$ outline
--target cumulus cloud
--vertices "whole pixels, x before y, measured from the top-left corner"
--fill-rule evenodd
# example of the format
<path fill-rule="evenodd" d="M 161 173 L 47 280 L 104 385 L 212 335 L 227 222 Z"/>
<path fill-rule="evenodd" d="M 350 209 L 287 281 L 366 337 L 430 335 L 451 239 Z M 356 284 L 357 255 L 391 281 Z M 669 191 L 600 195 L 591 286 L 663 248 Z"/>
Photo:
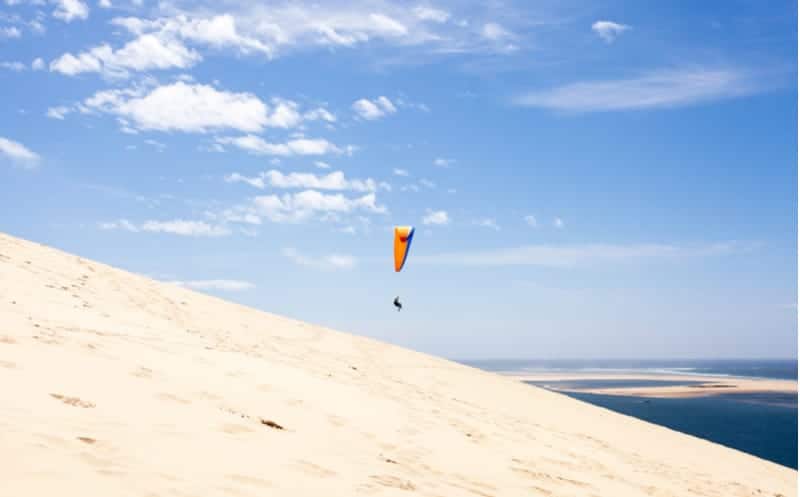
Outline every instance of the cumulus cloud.
<path fill-rule="evenodd" d="M 381 184 L 370 178 L 364 180 L 356 179 L 347 179 L 343 171 L 335 171 L 325 175 L 316 175 L 312 173 L 294 173 L 284 174 L 276 170 L 270 170 L 253 177 L 247 177 L 237 173 L 233 173 L 225 177 L 225 182 L 243 182 L 260 189 L 268 186 L 285 189 L 300 188 L 323 190 L 350 190 L 358 192 L 374 192 L 381 188 L 386 188 Z"/>
<path fill-rule="evenodd" d="M 33 168 L 37 166 L 40 160 L 40 156 L 22 144 L 18 142 L 2 137 L 0 137 L 0 154 L 11 160 L 12 162 L 25 168 Z"/>
<path fill-rule="evenodd" d="M 524 218 L 525 221 L 529 226 L 534 228 L 538 226 L 538 222 L 535 216 L 531 215 L 526 215 Z"/>
<path fill-rule="evenodd" d="M 732 69 L 693 69 L 654 71 L 632 79 L 601 81 L 578 82 L 547 90 L 531 92 L 516 99 L 518 105 L 544 108 L 562 111 L 581 112 L 629 110 L 679 107 L 701 102 L 747 95 L 759 90 L 752 75 Z"/>
<path fill-rule="evenodd" d="M 403 169 L 402 169 L 397 168 L 393 169 L 393 174 L 397 176 L 401 176 L 405 177 L 409 175 L 409 173 L 407 170 Z"/>
<path fill-rule="evenodd" d="M 222 137 L 217 139 L 218 143 L 232 145 L 257 155 L 275 155 L 279 156 L 310 155 L 343 154 L 343 150 L 325 139 L 296 138 L 283 143 L 270 143 L 259 137 L 254 135 L 246 135 L 237 137 Z"/>
<path fill-rule="evenodd" d="M 397 110 L 395 105 L 387 98 L 383 96 L 381 96 L 374 100 L 369 100 L 364 98 L 360 99 L 353 103 L 352 107 L 356 114 L 362 118 L 369 120 L 374 120 L 396 112 Z"/>
<path fill-rule="evenodd" d="M 87 72 L 97 72 L 112 77 L 125 77 L 132 71 L 160 70 L 176 68 L 189 68 L 201 60 L 200 54 L 195 51 L 184 46 L 180 41 L 160 38 L 150 34 L 145 34 L 127 43 L 121 48 L 116 50 L 107 44 L 102 44 L 76 55 L 69 53 L 64 54 L 50 63 L 50 70 L 66 75 L 71 76 Z"/>
<path fill-rule="evenodd" d="M 564 227 L 564 223 L 562 219 L 557 217 L 553 220 L 553 226 L 558 229 L 562 229 Z"/>
<path fill-rule="evenodd" d="M 216 290 L 232 292 L 249 290 L 255 288 L 255 284 L 247 281 L 235 280 L 195 280 L 191 281 L 168 281 L 167 283 L 189 288 L 201 290 Z"/>
<path fill-rule="evenodd" d="M 331 168 L 330 164 L 327 163 L 322 161 L 315 161 L 314 164 L 317 167 L 321 169 L 329 169 Z"/>
<path fill-rule="evenodd" d="M 43 70 L 47 67 L 46 66 L 43 59 L 38 57 L 32 61 L 31 65 L 31 69 L 36 71 Z"/>
<path fill-rule="evenodd" d="M 426 225 L 445 225 L 449 223 L 450 219 L 447 212 L 443 210 L 439 210 L 435 211 L 428 208 L 427 213 L 423 218 L 422 222 Z"/>
<path fill-rule="evenodd" d="M 592 24 L 592 30 L 601 38 L 608 43 L 612 42 L 620 35 L 624 32 L 630 29 L 630 26 L 609 21 L 598 21 Z"/>
<path fill-rule="evenodd" d="M 293 248 L 284 248 L 282 254 L 296 264 L 303 266 L 312 267 L 320 269 L 352 269 L 356 264 L 356 258 L 350 255 L 333 254 L 317 257 L 311 257 L 302 254 Z"/>
<path fill-rule="evenodd" d="M 188 84 L 182 81 L 157 87 L 148 92 L 136 88 L 120 90 L 105 90 L 97 93 L 83 103 L 86 108 L 115 115 L 130 121 L 137 129 L 146 130 L 191 132 L 200 133 L 225 129 L 232 129 L 247 132 L 258 131 L 282 118 L 276 118 L 274 113 L 270 114 L 267 105 L 254 95 L 247 93 L 237 93 L 218 90 L 211 86 L 199 84 Z"/>
<path fill-rule="evenodd" d="M 265 219 L 271 222 L 280 223 L 294 223 L 306 221 L 312 219 L 336 220 L 336 216 L 362 212 L 381 214 L 387 212 L 387 208 L 377 203 L 376 193 L 369 193 L 359 197 L 348 197 L 340 193 L 334 194 L 328 194 L 313 190 L 305 190 L 300 192 L 281 195 L 272 194 L 254 197 L 244 204 L 227 209 L 215 216 L 227 222 L 231 222 L 258 225 Z"/>
<path fill-rule="evenodd" d="M 53 16 L 66 22 L 71 22 L 74 20 L 84 20 L 88 18 L 89 14 L 89 8 L 87 4 L 80 0 L 55 0 L 56 8 L 53 12 Z"/>

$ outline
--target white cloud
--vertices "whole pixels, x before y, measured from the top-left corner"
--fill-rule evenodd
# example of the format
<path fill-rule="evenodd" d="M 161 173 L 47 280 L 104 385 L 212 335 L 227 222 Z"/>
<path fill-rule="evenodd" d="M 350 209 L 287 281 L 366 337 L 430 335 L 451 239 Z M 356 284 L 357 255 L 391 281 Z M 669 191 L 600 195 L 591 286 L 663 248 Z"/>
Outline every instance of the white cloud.
<path fill-rule="evenodd" d="M 283 255 L 295 263 L 302 266 L 313 267 L 321 269 L 352 269 L 356 264 L 356 258 L 352 256 L 348 255 L 332 254 L 320 257 L 312 257 L 306 256 L 300 253 L 295 249 L 291 248 L 286 248 L 282 250 Z"/>
<path fill-rule="evenodd" d="M 335 145 L 324 139 L 317 139 L 299 138 L 291 140 L 285 143 L 270 143 L 259 137 L 254 135 L 246 135 L 238 137 L 225 137 L 216 139 L 219 143 L 232 145 L 258 155 L 276 155 L 280 156 L 342 154 L 342 150 Z"/>
<path fill-rule="evenodd" d="M 620 35 L 625 31 L 630 29 L 630 26 L 609 21 L 598 21 L 592 24 L 592 30 L 607 43 L 611 43 Z"/>
<path fill-rule="evenodd" d="M 16 27 L 12 26 L 10 27 L 4 27 L 0 28 L 0 37 L 9 38 L 21 38 L 21 31 Z"/>
<path fill-rule="evenodd" d="M 482 27 L 481 34 L 486 39 L 494 41 L 501 40 L 507 38 L 512 37 L 512 33 L 504 28 L 504 27 L 496 23 L 491 22 L 487 23 Z"/>
<path fill-rule="evenodd" d="M 757 89 L 750 75 L 738 71 L 726 69 L 683 69 L 651 72 L 632 79 L 573 83 L 549 90 L 533 92 L 516 99 L 517 105 L 545 108 L 564 111 L 585 112 L 678 107 L 700 102 L 746 95 L 754 93 Z"/>
<path fill-rule="evenodd" d="M 331 123 L 337 121 L 337 117 L 326 109 L 320 107 L 306 112 L 303 116 L 305 120 L 312 121 L 320 120 L 325 121 Z"/>
<path fill-rule="evenodd" d="M 430 7 L 422 6 L 418 6 L 411 10 L 416 17 L 424 21 L 430 21 L 438 23 L 444 23 L 450 18 L 450 14 L 446 11 Z"/>
<path fill-rule="evenodd" d="M 151 232 L 169 233 L 184 236 L 204 236 L 211 237 L 224 236 L 230 234 L 229 230 L 223 226 L 213 226 L 201 221 L 194 221 L 178 219 L 169 221 L 160 221 L 150 220 L 143 223 L 140 228 L 142 231 Z"/>
<path fill-rule="evenodd" d="M 432 256 L 417 256 L 414 262 L 421 263 L 452 264 L 456 265 L 479 266 L 526 265 L 558 267 L 571 267 L 583 264 L 594 264 L 656 259 L 677 259 L 691 257 L 719 256 L 754 250 L 758 245 L 746 243 L 725 242 L 702 245 L 688 246 L 665 244 L 647 244 L 625 245 L 599 244 L 567 245 L 563 246 L 533 245 L 484 251 L 439 254 Z"/>
<path fill-rule="evenodd" d="M 314 164 L 317 167 L 321 169 L 330 169 L 331 166 L 327 163 L 322 161 L 315 161 Z"/>
<path fill-rule="evenodd" d="M 495 219 L 491 218 L 483 218 L 475 221 L 475 225 L 482 227 L 493 229 L 499 231 L 500 228 Z"/>
<path fill-rule="evenodd" d="M 415 184 L 408 184 L 410 185 L 405 185 L 400 188 L 400 190 L 404 192 L 407 191 L 419 192 L 420 190 L 419 186 Z"/>
<path fill-rule="evenodd" d="M 40 70 L 44 70 L 46 66 L 42 58 L 37 57 L 32 61 L 31 65 L 31 69 L 36 71 Z"/>
<path fill-rule="evenodd" d="M 361 117 L 368 120 L 374 120 L 396 112 L 397 110 L 394 104 L 387 98 L 383 96 L 381 96 L 374 100 L 370 100 L 362 98 L 353 103 L 352 107 L 355 112 Z"/>
<path fill-rule="evenodd" d="M 532 215 L 526 215 L 524 218 L 525 221 L 529 226 L 534 228 L 538 226 L 538 223 L 536 217 Z"/>
<path fill-rule="evenodd" d="M 104 230 L 114 230 L 119 229 L 128 231 L 133 232 L 140 232 L 139 228 L 132 223 L 126 219 L 119 219 L 121 220 L 110 222 L 106 222 L 100 223 L 100 228 Z"/>
<path fill-rule="evenodd" d="M 84 102 L 87 108 L 113 114 L 132 121 L 137 129 L 144 130 L 194 132 L 201 133 L 224 129 L 232 129 L 247 132 L 262 130 L 267 125 L 274 124 L 276 118 L 268 112 L 268 107 L 257 97 L 249 93 L 235 93 L 218 90 L 211 86 L 198 84 L 194 85 L 179 81 L 171 84 L 157 87 L 145 95 L 141 89 L 113 90 L 100 91 Z"/>
<path fill-rule="evenodd" d="M 446 211 L 442 210 L 435 211 L 428 209 L 426 214 L 423 218 L 422 222 L 426 225 L 445 225 L 449 223 L 450 219 Z"/>
<path fill-rule="evenodd" d="M 33 168 L 37 166 L 40 160 L 40 156 L 20 143 L 0 136 L 0 154 L 4 155 L 20 166 L 27 168 Z"/>
<path fill-rule="evenodd" d="M 437 186 L 434 182 L 424 178 L 419 181 L 421 185 L 429 189 L 433 189 Z"/>
<path fill-rule="evenodd" d="M 57 7 L 53 12 L 53 16 L 68 23 L 74 20 L 84 20 L 88 18 L 89 14 L 89 8 L 85 3 L 80 0 L 55 0 Z"/>
<path fill-rule="evenodd" d="M 235 280 L 195 280 L 193 281 L 167 281 L 167 283 L 189 288 L 201 290 L 240 291 L 250 290 L 256 286 L 252 283 L 247 281 Z"/>
<path fill-rule="evenodd" d="M 144 140 L 144 144 L 145 143 L 152 146 L 158 150 L 159 151 L 163 151 L 166 147 L 167 146 L 163 143 L 152 139 L 148 139 Z"/>
<path fill-rule="evenodd" d="M 407 170 L 403 169 L 402 169 L 397 168 L 393 169 L 393 174 L 397 176 L 401 176 L 405 177 L 409 175 L 409 173 Z"/>
<path fill-rule="evenodd" d="M 64 106 L 57 106 L 55 107 L 48 108 L 46 115 L 50 118 L 54 119 L 63 120 L 68 113 L 73 112 L 71 108 Z"/>
<path fill-rule="evenodd" d="M 557 217 L 553 220 L 553 226 L 556 228 L 561 229 L 564 227 L 564 223 L 562 219 Z"/>
<path fill-rule="evenodd" d="M 145 34 L 129 42 L 119 49 L 115 50 L 107 44 L 99 45 L 77 55 L 66 53 L 51 62 L 50 70 L 70 76 L 86 72 L 98 72 L 111 77 L 126 77 L 130 71 L 161 70 L 175 68 L 188 68 L 200 61 L 202 57 L 197 52 L 186 47 L 179 41 L 171 39 L 161 38 L 151 34 Z"/>
<path fill-rule="evenodd" d="M 0 68 L 1 68 L 16 72 L 20 72 L 26 69 L 26 65 L 20 62 L 16 61 L 14 62 L 0 62 Z"/>
<path fill-rule="evenodd" d="M 107 9 L 112 7 L 112 4 L 110 0 L 99 0 L 98 2 L 98 6 L 102 8 L 106 8 Z"/>
<path fill-rule="evenodd" d="M 454 162 L 452 159 L 438 158 L 436 158 L 433 163 L 437 166 L 440 167 L 447 167 Z"/>
<path fill-rule="evenodd" d="M 278 196 L 274 194 L 254 197 L 247 203 L 224 210 L 219 216 L 223 221 L 248 224 L 261 224 L 263 219 L 277 223 L 294 223 L 306 221 L 315 217 L 322 220 L 335 220 L 335 216 L 353 213 L 359 211 L 381 214 L 387 212 L 385 207 L 378 204 L 375 193 L 369 193 L 360 197 L 350 198 L 339 193 L 335 194 L 328 194 L 313 190 L 305 190 L 300 192 Z"/>
<path fill-rule="evenodd" d="M 138 226 L 125 219 L 121 219 L 117 221 L 101 223 L 100 228 L 106 230 L 114 230 L 118 229 L 137 233 L 144 232 L 167 233 L 184 236 L 193 236 L 216 237 L 230 235 L 229 229 L 224 226 L 216 226 L 200 221 L 193 221 L 180 219 L 165 221 L 148 220 Z"/>
<path fill-rule="evenodd" d="M 360 192 L 376 192 L 381 185 L 371 178 L 363 180 L 356 179 L 348 181 L 342 171 L 335 171 L 328 174 L 318 176 L 312 173 L 299 173 L 295 172 L 284 174 L 276 170 L 269 170 L 255 177 L 245 177 L 236 172 L 224 178 L 226 182 L 244 182 L 260 189 L 270 186 L 283 189 L 300 188 L 323 190 L 350 190 Z"/>

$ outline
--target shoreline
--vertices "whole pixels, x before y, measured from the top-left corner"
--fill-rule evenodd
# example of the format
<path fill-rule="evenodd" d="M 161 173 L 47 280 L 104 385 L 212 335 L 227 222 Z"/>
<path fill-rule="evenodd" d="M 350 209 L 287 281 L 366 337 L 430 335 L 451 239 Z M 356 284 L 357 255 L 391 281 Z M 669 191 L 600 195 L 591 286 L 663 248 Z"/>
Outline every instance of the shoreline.
<path fill-rule="evenodd" d="M 511 371 L 497 372 L 521 382 L 532 383 L 536 386 L 554 391 L 563 392 L 589 393 L 609 395 L 659 398 L 682 398 L 705 397 L 726 394 L 744 394 L 767 393 L 797 394 L 798 384 L 796 380 L 792 380 L 710 375 L 651 373 L 608 373 L 594 372 L 590 373 L 558 372 L 523 373 Z M 686 385 L 661 385 L 620 387 L 562 386 L 554 385 L 550 386 L 542 385 L 543 382 L 585 381 L 598 381 L 601 380 L 613 380 L 686 382 Z"/>

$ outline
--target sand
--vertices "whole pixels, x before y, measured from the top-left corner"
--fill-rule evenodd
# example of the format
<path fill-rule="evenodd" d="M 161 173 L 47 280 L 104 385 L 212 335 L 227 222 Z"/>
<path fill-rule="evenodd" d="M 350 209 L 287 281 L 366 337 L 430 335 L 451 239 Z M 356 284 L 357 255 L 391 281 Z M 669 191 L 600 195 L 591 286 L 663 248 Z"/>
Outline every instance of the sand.
<path fill-rule="evenodd" d="M 714 376 L 710 375 L 653 374 L 639 373 L 604 373 L 600 372 L 582 373 L 520 373 L 511 371 L 502 373 L 519 381 L 544 382 L 599 380 L 634 380 L 683 381 L 694 383 L 689 385 L 618 387 L 613 388 L 560 386 L 556 383 L 548 385 L 548 389 L 566 392 L 580 392 L 610 395 L 649 397 L 656 398 L 682 398 L 711 396 L 721 394 L 783 393 L 788 394 L 797 394 L 797 381 L 788 380 Z"/>
<path fill-rule="evenodd" d="M 798 472 L 758 458 L 493 374 L 379 342 L 268 314 L 119 270 L 46 247 L 0 234 L 0 427 L 0 496 L 315 496 L 649 496 L 795 496 Z"/>

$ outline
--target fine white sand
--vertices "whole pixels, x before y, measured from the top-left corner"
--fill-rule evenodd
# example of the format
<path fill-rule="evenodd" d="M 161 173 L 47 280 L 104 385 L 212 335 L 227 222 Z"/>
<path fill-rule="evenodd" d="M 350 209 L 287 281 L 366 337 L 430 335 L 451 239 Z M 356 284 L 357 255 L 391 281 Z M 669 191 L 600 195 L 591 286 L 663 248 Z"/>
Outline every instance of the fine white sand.
<path fill-rule="evenodd" d="M 12 497 L 45 496 L 386 496 L 603 496 L 796 496 L 796 471 L 709 442 L 630 418 L 507 378 L 396 347 L 261 312 L 119 270 L 46 247 L 0 234 L 0 461 L 0 495 Z"/>

